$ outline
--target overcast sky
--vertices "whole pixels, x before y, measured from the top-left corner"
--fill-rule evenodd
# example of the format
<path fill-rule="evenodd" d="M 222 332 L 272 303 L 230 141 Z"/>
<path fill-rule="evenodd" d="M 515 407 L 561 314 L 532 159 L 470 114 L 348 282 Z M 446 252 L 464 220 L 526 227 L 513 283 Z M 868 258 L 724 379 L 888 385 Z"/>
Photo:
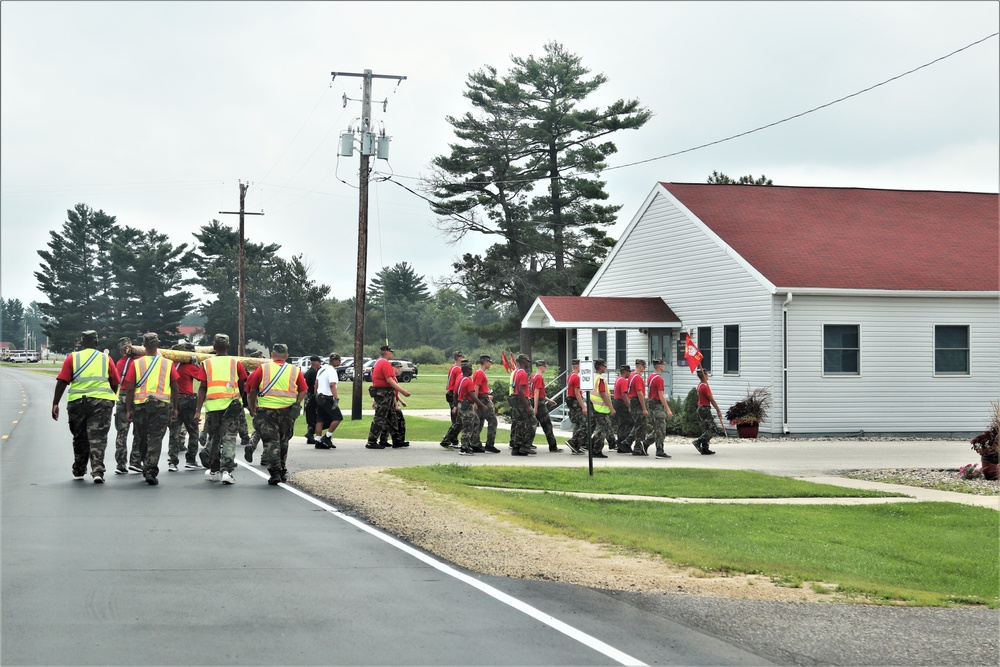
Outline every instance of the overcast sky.
<path fill-rule="evenodd" d="M 540 56 L 547 41 L 558 41 L 608 81 L 587 106 L 635 97 L 655 115 L 641 130 L 611 136 L 619 150 L 603 175 L 612 203 L 623 206 L 611 235 L 617 238 L 657 181 L 702 182 L 712 173 L 767 175 L 780 185 L 998 192 L 1000 53 L 996 36 L 925 68 L 818 111 L 740 138 L 686 153 L 620 168 L 736 135 L 815 108 L 902 74 L 994 34 L 1000 27 L 997 2 L 32 2 L 5 1 L 0 4 L 2 108 L 0 114 L 2 297 L 44 302 L 33 275 L 51 231 L 60 229 L 68 210 L 81 202 L 116 216 L 120 224 L 166 232 L 175 244 L 195 242 L 192 233 L 214 218 L 235 226 L 239 217 L 218 212 L 238 210 L 238 180 L 251 183 L 246 209 L 266 214 L 246 218 L 248 241 L 281 244 L 281 256 L 301 255 L 338 299 L 354 296 L 358 222 L 358 157 L 337 159 L 338 136 L 358 118 L 361 93 L 361 79 L 329 76 L 334 71 L 407 76 L 404 82 L 374 80 L 375 120 L 392 138 L 389 161 L 375 161 L 376 170 L 413 189 L 455 136 L 445 118 L 470 109 L 462 96 L 468 74 L 489 64 L 505 73 L 512 57 Z M 481 252 L 491 240 L 471 236 L 459 245 L 446 244 L 426 203 L 389 180 L 370 187 L 368 279 L 382 267 L 406 261 L 430 282 L 451 273 L 451 262 L 464 252 Z"/>

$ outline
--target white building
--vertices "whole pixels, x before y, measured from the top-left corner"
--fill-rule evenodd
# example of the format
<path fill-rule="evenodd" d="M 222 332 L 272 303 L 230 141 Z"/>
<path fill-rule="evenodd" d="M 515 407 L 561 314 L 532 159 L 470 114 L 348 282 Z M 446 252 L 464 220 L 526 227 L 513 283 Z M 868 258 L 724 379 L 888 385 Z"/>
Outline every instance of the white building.
<path fill-rule="evenodd" d="M 611 375 L 620 364 L 660 357 L 671 362 L 665 378 L 670 395 L 682 398 L 697 384 L 677 346 L 687 331 L 706 357 L 713 393 L 724 411 L 751 387 L 769 386 L 775 402 L 769 419 L 761 425 L 761 434 L 815 435 L 819 434 L 966 435 L 981 432 L 987 425 L 991 402 L 1000 398 L 1000 219 L 998 194 L 827 188 L 657 183 L 581 297 L 539 297 L 522 322 L 522 327 L 566 329 L 568 356 L 605 357 Z"/>

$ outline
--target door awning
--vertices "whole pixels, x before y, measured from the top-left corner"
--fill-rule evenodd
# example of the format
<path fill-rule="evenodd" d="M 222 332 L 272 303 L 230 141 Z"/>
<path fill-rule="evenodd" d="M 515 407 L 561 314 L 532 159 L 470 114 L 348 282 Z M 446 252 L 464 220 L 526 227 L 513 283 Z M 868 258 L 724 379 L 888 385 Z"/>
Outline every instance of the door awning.
<path fill-rule="evenodd" d="M 534 302 L 521 323 L 522 328 L 543 329 L 585 329 L 680 328 L 681 320 L 660 297 L 602 297 L 580 296 L 539 296 Z"/>

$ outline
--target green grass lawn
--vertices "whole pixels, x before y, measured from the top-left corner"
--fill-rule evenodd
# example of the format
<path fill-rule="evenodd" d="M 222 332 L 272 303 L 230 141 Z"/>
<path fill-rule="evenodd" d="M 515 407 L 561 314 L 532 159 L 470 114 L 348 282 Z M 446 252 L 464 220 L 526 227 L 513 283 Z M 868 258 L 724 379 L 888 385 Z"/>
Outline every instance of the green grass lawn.
<path fill-rule="evenodd" d="M 993 510 L 951 503 L 908 503 L 862 506 L 818 506 L 711 504 L 664 504 L 652 501 L 590 499 L 554 494 L 522 493 L 475 489 L 487 476 L 478 465 L 456 473 L 450 469 L 464 466 L 437 466 L 386 471 L 451 494 L 481 511 L 495 513 L 534 530 L 565 535 L 657 555 L 675 563 L 714 572 L 760 573 L 787 585 L 800 585 L 804 581 L 836 584 L 836 590 L 862 599 L 916 605 L 983 604 L 995 608 L 1000 606 L 1000 559 L 997 542 L 1000 514 Z M 733 483 L 746 484 L 748 489 L 763 480 L 735 480 L 734 471 L 660 470 L 689 497 L 728 497 L 726 487 Z M 504 471 L 506 484 L 529 489 L 534 482 L 556 490 L 583 490 L 589 483 L 579 470 L 548 469 L 549 477 L 540 483 L 534 468 L 516 468 Z M 615 487 L 618 493 L 649 495 L 649 480 L 634 470 L 621 472 Z M 781 478 L 771 478 L 774 488 L 791 490 Z"/>
<path fill-rule="evenodd" d="M 749 471 L 664 468 L 657 469 L 609 468 L 596 471 L 593 477 L 575 472 L 567 474 L 565 469 L 544 467 L 520 469 L 507 466 L 475 466 L 445 464 L 395 470 L 394 474 L 416 481 L 508 488 L 680 498 L 790 498 L 813 497 L 900 497 L 904 494 L 846 488 L 841 486 L 817 484 Z"/>

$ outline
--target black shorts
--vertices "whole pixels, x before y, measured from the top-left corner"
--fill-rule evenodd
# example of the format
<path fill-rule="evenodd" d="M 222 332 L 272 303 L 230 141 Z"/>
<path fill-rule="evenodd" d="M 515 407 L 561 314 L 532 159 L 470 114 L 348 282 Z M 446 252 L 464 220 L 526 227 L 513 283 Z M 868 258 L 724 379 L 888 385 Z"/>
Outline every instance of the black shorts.
<path fill-rule="evenodd" d="M 332 396 L 317 394 L 316 399 L 316 423 L 320 423 L 324 428 L 329 426 L 331 423 L 343 421 L 343 416 L 339 406 L 334 407 L 334 402 Z"/>

